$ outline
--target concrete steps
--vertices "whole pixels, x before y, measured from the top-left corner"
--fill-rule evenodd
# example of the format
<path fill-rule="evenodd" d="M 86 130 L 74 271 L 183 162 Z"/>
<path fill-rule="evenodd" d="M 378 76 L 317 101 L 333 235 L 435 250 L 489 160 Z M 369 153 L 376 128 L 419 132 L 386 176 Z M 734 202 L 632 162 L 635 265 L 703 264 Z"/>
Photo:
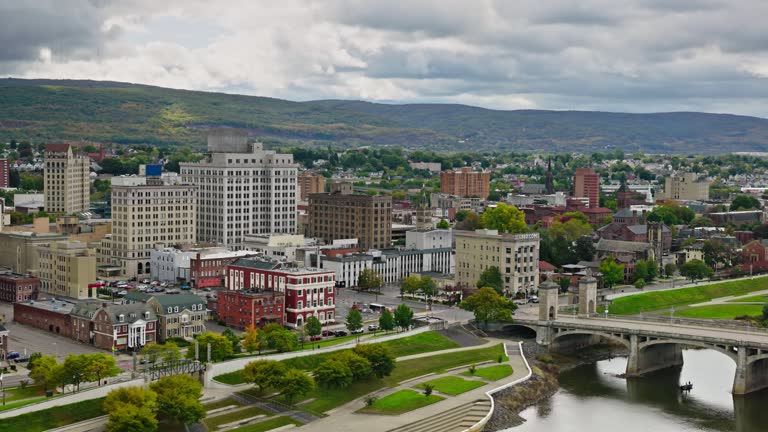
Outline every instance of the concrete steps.
<path fill-rule="evenodd" d="M 487 415 L 491 408 L 491 401 L 487 400 L 477 400 L 457 407 L 448 411 L 393 429 L 388 432 L 461 432 L 475 425 Z"/>

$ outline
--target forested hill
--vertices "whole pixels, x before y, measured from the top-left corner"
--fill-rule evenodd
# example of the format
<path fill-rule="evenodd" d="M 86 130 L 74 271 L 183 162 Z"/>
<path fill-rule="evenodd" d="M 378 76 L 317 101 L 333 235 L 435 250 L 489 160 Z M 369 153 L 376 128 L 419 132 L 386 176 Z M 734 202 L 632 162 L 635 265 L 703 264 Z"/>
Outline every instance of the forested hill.
<path fill-rule="evenodd" d="M 97 81 L 0 79 L 0 139 L 30 140 L 34 142 L 62 139 L 85 139 L 104 142 L 203 146 L 206 128 L 223 126 L 241 127 L 268 143 L 350 146 L 388 145 L 439 150 L 478 150 L 599 151 L 619 147 L 629 152 L 698 154 L 743 151 L 768 151 L 768 120 L 754 117 L 686 112 L 649 114 L 533 110 L 499 111 L 462 105 L 436 104 L 395 105 L 336 100 L 297 102 L 262 97 L 180 90 L 125 83 Z"/>

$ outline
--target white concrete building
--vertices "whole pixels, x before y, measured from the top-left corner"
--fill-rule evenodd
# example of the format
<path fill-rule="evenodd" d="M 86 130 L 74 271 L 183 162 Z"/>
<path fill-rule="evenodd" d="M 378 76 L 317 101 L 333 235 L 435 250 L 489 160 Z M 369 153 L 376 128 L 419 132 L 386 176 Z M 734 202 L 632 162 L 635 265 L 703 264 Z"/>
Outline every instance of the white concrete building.
<path fill-rule="evenodd" d="M 73 154 L 72 147 L 68 144 L 49 144 L 45 146 L 44 158 L 45 162 L 44 177 L 45 211 L 52 214 L 74 214 L 88 211 L 90 204 L 90 159 L 84 156 Z"/>
<path fill-rule="evenodd" d="M 197 236 L 198 241 L 219 244 L 234 250 L 242 249 L 245 236 L 251 234 L 296 233 L 297 165 L 293 161 L 293 155 L 264 150 L 262 144 L 257 142 L 249 144 L 247 135 L 244 131 L 220 130 L 211 132 L 208 138 L 208 149 L 210 153 L 199 163 L 180 163 L 182 179 L 198 187 Z"/>
<path fill-rule="evenodd" d="M 291 262 L 296 260 L 296 252 L 297 248 L 307 246 L 315 243 L 310 239 L 306 239 L 303 235 L 291 234 L 252 234 L 244 236 L 243 245 L 245 250 L 253 251 L 259 253 L 265 258 L 287 262 Z"/>
<path fill-rule="evenodd" d="M 196 257 L 200 250 L 195 250 L 185 251 L 170 247 L 163 247 L 159 246 L 150 252 L 150 272 L 152 280 L 164 282 L 189 282 L 190 278 L 190 259 Z"/>
<path fill-rule="evenodd" d="M 427 249 L 450 248 L 452 247 L 453 239 L 453 231 L 450 229 L 436 229 L 427 231 L 417 230 L 406 231 L 406 240 L 405 247 L 408 249 L 415 249 L 420 250 Z"/>

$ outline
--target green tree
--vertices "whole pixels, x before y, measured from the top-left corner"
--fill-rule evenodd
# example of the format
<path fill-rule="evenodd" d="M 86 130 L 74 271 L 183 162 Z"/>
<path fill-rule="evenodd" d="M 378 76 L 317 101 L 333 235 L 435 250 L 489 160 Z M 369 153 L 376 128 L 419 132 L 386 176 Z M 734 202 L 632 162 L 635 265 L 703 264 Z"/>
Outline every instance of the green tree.
<path fill-rule="evenodd" d="M 315 383 L 313 378 L 298 370 L 294 369 L 289 369 L 285 375 L 279 380 L 278 388 L 280 389 L 282 396 L 284 396 L 289 404 L 293 401 L 295 397 L 310 393 L 315 387 Z"/>
<path fill-rule="evenodd" d="M 693 259 L 688 261 L 680 266 L 679 270 L 681 275 L 691 280 L 691 282 L 695 282 L 696 280 L 711 277 L 714 273 L 714 271 L 702 261 L 697 259 Z"/>
<path fill-rule="evenodd" d="M 205 417 L 206 411 L 200 402 L 202 395 L 202 384 L 191 375 L 173 375 L 164 377 L 150 384 L 150 388 L 157 394 L 158 413 L 166 417 L 184 424 L 190 424 L 195 423 Z"/>
<path fill-rule="evenodd" d="M 646 285 L 646 283 L 644 279 L 640 278 L 635 280 L 634 285 L 636 288 L 641 289 L 645 287 Z"/>
<path fill-rule="evenodd" d="M 56 388 L 62 381 L 63 374 L 62 367 L 57 361 L 55 357 L 50 355 L 43 355 L 34 362 L 33 368 L 29 375 L 29 376 L 37 385 L 42 386 L 45 391 Z"/>
<path fill-rule="evenodd" d="M 353 375 L 349 366 L 341 361 L 334 358 L 328 358 L 313 370 L 313 375 L 318 385 L 328 388 L 341 388 L 346 387 L 352 383 L 353 379 Z"/>
<path fill-rule="evenodd" d="M 38 352 L 34 352 L 29 356 L 28 365 L 28 370 L 31 371 L 33 370 L 35 366 L 35 362 L 43 356 L 42 353 Z"/>
<path fill-rule="evenodd" d="M 394 357 L 387 347 L 379 343 L 367 344 L 358 344 L 353 350 L 354 353 L 359 356 L 366 359 L 370 363 L 371 369 L 374 375 L 379 378 L 382 378 L 391 374 L 396 365 Z"/>
<path fill-rule="evenodd" d="M 360 274 L 358 280 L 358 288 L 362 291 L 379 291 L 382 285 L 382 279 L 373 269 L 365 268 Z"/>
<path fill-rule="evenodd" d="M 313 336 L 317 336 L 321 334 L 322 330 L 322 325 L 318 318 L 311 316 L 306 319 L 305 329 L 308 335 L 312 337 Z"/>
<path fill-rule="evenodd" d="M 733 211 L 747 210 L 754 209 L 758 209 L 762 208 L 759 200 L 753 196 L 749 195 L 739 195 L 734 198 L 730 205 L 730 210 Z"/>
<path fill-rule="evenodd" d="M 525 217 L 524 213 L 515 207 L 503 203 L 499 203 L 494 207 L 487 208 L 481 217 L 482 223 L 485 228 L 498 230 L 499 232 L 516 233 L 521 233 L 529 231 L 525 222 Z"/>
<path fill-rule="evenodd" d="M 460 303 L 460 308 L 473 312 L 477 322 L 486 327 L 489 321 L 511 321 L 513 314 L 517 307 L 512 301 L 502 296 L 490 287 L 483 287 Z"/>
<path fill-rule="evenodd" d="M 401 285 L 402 291 L 409 294 L 413 294 L 417 292 L 420 287 L 421 279 L 418 275 L 412 274 L 403 279 Z"/>
<path fill-rule="evenodd" d="M 352 378 L 355 380 L 360 380 L 369 377 L 373 371 L 369 360 L 351 351 L 345 351 L 340 351 L 336 353 L 330 358 L 339 361 L 349 367 L 352 374 Z"/>
<path fill-rule="evenodd" d="M 592 240 L 589 236 L 584 236 L 579 238 L 575 241 L 574 248 L 574 253 L 577 260 L 582 261 L 592 261 L 596 253 L 596 248 Z"/>
<path fill-rule="evenodd" d="M 199 343 L 199 352 L 201 360 L 206 361 L 207 359 L 207 347 L 209 343 L 211 346 L 211 361 L 218 362 L 233 356 L 232 343 L 229 339 L 224 336 L 210 332 L 206 332 L 196 336 L 195 340 Z M 189 359 L 193 359 L 195 354 L 194 346 L 187 350 L 186 357 Z"/>
<path fill-rule="evenodd" d="M 635 266 L 633 277 L 633 281 L 644 280 L 642 281 L 648 280 L 649 275 L 648 274 L 648 263 L 644 260 L 638 260 Z"/>
<path fill-rule="evenodd" d="M 346 328 L 351 332 L 355 332 L 362 328 L 363 324 L 363 319 L 359 309 L 351 308 L 346 318 Z"/>
<path fill-rule="evenodd" d="M 566 277 L 562 277 L 557 279 L 557 282 L 560 288 L 560 292 L 565 294 L 568 290 L 570 286 L 571 282 L 570 278 Z"/>
<path fill-rule="evenodd" d="M 243 346 L 246 351 L 251 354 L 255 351 L 261 351 L 261 346 L 259 335 L 259 331 L 256 327 L 250 324 L 246 327 L 243 342 Z"/>
<path fill-rule="evenodd" d="M 609 257 L 604 259 L 599 265 L 598 270 L 602 275 L 604 285 L 610 289 L 611 288 L 618 283 L 624 281 L 624 265 L 617 264 L 614 259 Z"/>
<path fill-rule="evenodd" d="M 137 386 L 130 387 L 120 387 L 110 391 L 105 398 L 103 403 L 103 407 L 106 412 L 110 412 L 117 409 L 121 406 L 128 405 L 139 407 L 145 407 L 154 412 L 157 407 L 157 395 L 154 391 Z"/>
<path fill-rule="evenodd" d="M 502 275 L 498 267 L 494 266 L 490 266 L 481 272 L 480 278 L 475 285 L 479 288 L 488 287 L 495 289 L 497 293 L 502 293 L 503 289 L 503 280 Z"/>
<path fill-rule="evenodd" d="M 455 224 L 454 229 L 459 230 L 464 230 L 471 231 L 483 228 L 484 224 L 480 216 L 475 213 L 470 211 L 466 211 L 467 213 L 463 215 L 461 219 L 459 219 L 459 214 L 466 210 L 464 210 L 457 212 L 456 218 L 458 222 Z"/>
<path fill-rule="evenodd" d="M 553 237 L 563 237 L 569 242 L 573 242 L 582 237 L 592 233 L 593 229 L 586 216 L 580 212 L 567 212 L 562 215 L 555 218 L 549 230 Z"/>
<path fill-rule="evenodd" d="M 387 307 L 381 313 L 379 320 L 379 325 L 380 329 L 387 332 L 393 330 L 395 326 L 395 323 L 393 315 Z"/>
<path fill-rule="evenodd" d="M 404 304 L 400 304 L 395 308 L 394 315 L 394 321 L 397 326 L 402 330 L 408 330 L 411 325 L 413 317 L 413 312 L 408 306 Z"/>
<path fill-rule="evenodd" d="M 443 219 L 442 219 L 436 224 L 436 228 L 439 229 L 450 229 L 450 224 L 447 220 Z"/>
<path fill-rule="evenodd" d="M 103 410 L 109 414 L 109 420 L 105 429 L 110 432 L 153 432 L 157 430 L 157 420 L 154 412 L 157 407 L 157 396 L 154 391 L 138 387 L 122 387 L 109 392 L 103 404 Z"/>
<path fill-rule="evenodd" d="M 96 380 L 100 387 L 102 379 L 109 377 L 114 377 L 119 375 L 121 371 L 116 362 L 115 357 L 104 353 L 95 353 L 89 355 L 90 359 L 88 366 L 87 374 L 92 380 Z"/>
<path fill-rule="evenodd" d="M 278 325 L 276 327 L 269 327 L 272 325 L 268 325 L 261 331 L 265 333 L 266 345 L 269 349 L 275 350 L 279 352 L 288 352 L 293 351 L 299 348 L 299 342 L 296 334 Z"/>
<path fill-rule="evenodd" d="M 222 332 L 222 336 L 226 337 L 230 341 L 232 345 L 232 351 L 236 354 L 241 352 L 241 343 L 240 339 L 231 328 L 227 328 Z"/>
<path fill-rule="evenodd" d="M 181 359 L 182 355 L 179 346 L 175 342 L 171 341 L 167 341 L 163 346 L 164 348 L 161 354 L 161 360 L 165 362 Z"/>
<path fill-rule="evenodd" d="M 257 386 L 260 393 L 262 393 L 268 388 L 277 386 L 280 379 L 284 376 L 287 371 L 285 364 L 278 361 L 270 360 L 257 360 L 246 364 L 242 373 L 246 382 L 252 383 Z"/>
<path fill-rule="evenodd" d="M 677 269 L 675 264 L 671 263 L 669 263 L 664 266 L 665 275 L 668 277 L 672 277 Z"/>
<path fill-rule="evenodd" d="M 647 265 L 647 279 L 644 281 L 649 282 L 655 280 L 659 275 L 659 266 L 657 262 L 653 259 L 649 259 L 646 261 Z"/>
<path fill-rule="evenodd" d="M 420 277 L 419 292 L 423 295 L 428 306 L 428 309 L 431 310 L 432 306 L 433 298 L 437 295 L 439 291 L 436 284 L 432 278 L 428 276 Z"/>

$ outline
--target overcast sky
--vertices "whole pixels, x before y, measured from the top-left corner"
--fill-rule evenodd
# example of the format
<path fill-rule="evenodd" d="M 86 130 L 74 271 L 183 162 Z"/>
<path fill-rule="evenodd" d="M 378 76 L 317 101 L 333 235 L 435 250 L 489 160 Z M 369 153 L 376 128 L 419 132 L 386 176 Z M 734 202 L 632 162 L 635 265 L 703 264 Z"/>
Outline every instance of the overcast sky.
<path fill-rule="evenodd" d="M 768 1 L 757 0 L 316 0 L 0 0 L 0 76 L 113 80 L 188 89 L 231 92 L 299 100 L 336 98 L 405 103 L 422 102 L 460 103 L 499 109 L 521 108 L 647 112 L 689 110 L 768 116 Z"/>

